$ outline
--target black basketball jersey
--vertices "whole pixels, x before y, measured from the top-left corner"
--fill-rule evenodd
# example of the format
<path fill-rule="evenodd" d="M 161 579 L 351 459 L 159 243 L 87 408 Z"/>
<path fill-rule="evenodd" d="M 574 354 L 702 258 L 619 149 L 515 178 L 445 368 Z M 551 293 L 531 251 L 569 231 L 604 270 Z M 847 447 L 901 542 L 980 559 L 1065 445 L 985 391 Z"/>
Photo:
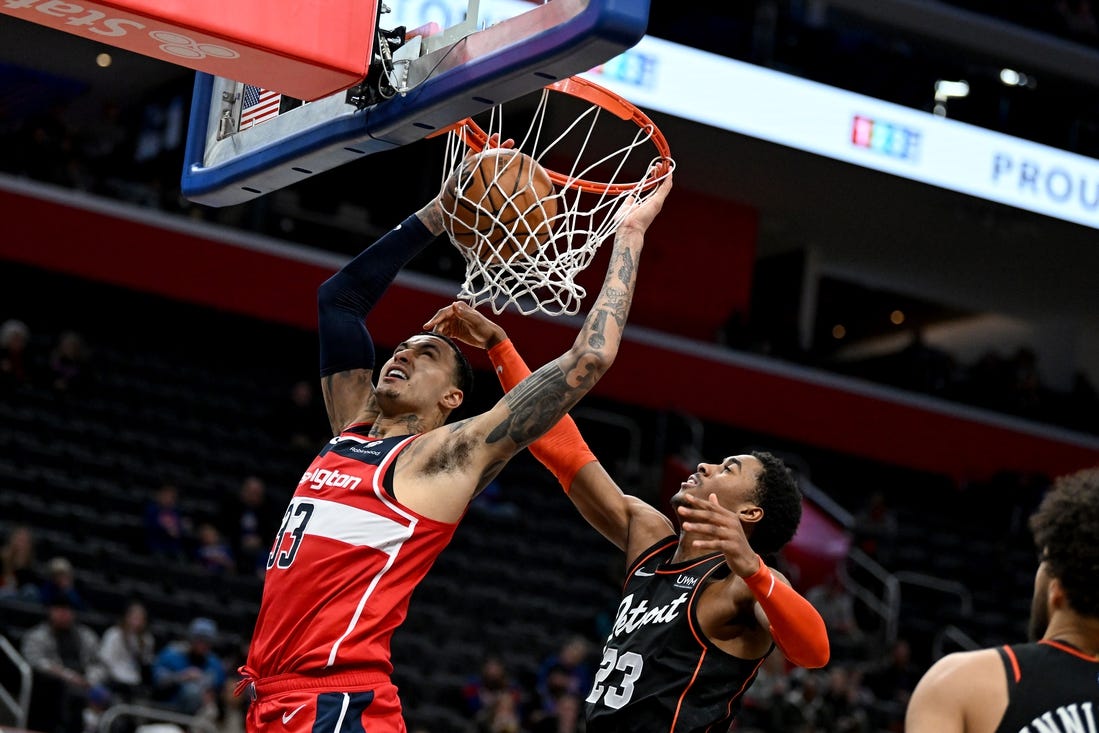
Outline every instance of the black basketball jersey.
<path fill-rule="evenodd" d="M 714 554 L 682 563 L 670 564 L 679 540 L 674 536 L 661 541 L 642 554 L 629 571 L 615 622 L 606 642 L 594 684 L 586 700 L 587 733 L 681 733 L 709 731 L 725 732 L 740 708 L 742 695 L 752 682 L 766 656 L 756 659 L 738 659 L 717 648 L 701 631 L 696 612 L 697 601 L 708 582 L 729 572 L 721 554 Z"/>
<path fill-rule="evenodd" d="M 1099 731 L 1099 661 L 1082 653 L 1071 645 L 1052 640 L 1044 640 L 1038 643 L 1005 646 L 997 650 L 1004 663 L 1008 681 L 1008 706 L 995 733 L 1066 733 L 1070 731 Z"/>

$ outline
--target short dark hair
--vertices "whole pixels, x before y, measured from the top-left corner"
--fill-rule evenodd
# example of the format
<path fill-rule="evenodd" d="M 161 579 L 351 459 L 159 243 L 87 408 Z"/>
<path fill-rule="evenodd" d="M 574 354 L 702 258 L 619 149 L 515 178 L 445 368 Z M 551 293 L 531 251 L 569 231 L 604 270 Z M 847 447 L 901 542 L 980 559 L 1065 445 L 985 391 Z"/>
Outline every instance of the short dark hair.
<path fill-rule="evenodd" d="M 1029 520 L 1029 524 L 1037 549 L 1047 564 L 1050 575 L 1058 579 L 1063 587 L 1073 609 L 1082 615 L 1099 618 L 1099 585 L 1095 581 L 1095 568 L 1099 566 L 1099 468 L 1084 470 L 1057 478 Z"/>
<path fill-rule="evenodd" d="M 762 555 L 777 552 L 792 539 L 799 525 L 802 512 L 802 495 L 797 481 L 791 470 L 778 458 L 769 452 L 754 451 L 750 454 L 761 462 L 763 469 L 757 480 L 755 501 L 764 511 L 763 518 L 754 526 L 749 541 L 753 550 Z"/>
<path fill-rule="evenodd" d="M 454 353 L 456 364 L 453 379 L 455 384 L 465 395 L 469 395 L 473 389 L 474 379 L 474 372 L 468 360 L 458 345 L 456 341 L 445 335 L 430 331 L 423 331 L 420 335 L 430 336 L 442 340 L 449 345 Z"/>

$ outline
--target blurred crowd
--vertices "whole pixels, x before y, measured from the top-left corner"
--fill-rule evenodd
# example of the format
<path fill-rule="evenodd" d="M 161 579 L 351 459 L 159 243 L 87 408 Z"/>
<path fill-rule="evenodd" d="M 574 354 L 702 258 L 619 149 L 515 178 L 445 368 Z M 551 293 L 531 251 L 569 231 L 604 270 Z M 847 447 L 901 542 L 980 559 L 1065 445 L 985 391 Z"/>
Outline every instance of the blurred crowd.
<path fill-rule="evenodd" d="M 39 556 L 38 528 L 30 524 L 0 524 L 0 606 L 8 600 L 39 609 L 40 620 L 26 628 L 0 627 L 35 670 L 36 691 L 30 728 L 48 733 L 93 733 L 104 713 L 117 703 L 134 703 L 188 715 L 228 733 L 240 733 L 247 699 L 234 697 L 235 671 L 246 655 L 248 629 L 223 629 L 211 618 L 196 614 L 182 634 L 156 635 L 156 606 L 135 595 L 121 608 L 99 608 L 82 589 L 81 569 L 63 555 Z M 836 572 L 804 592 L 825 618 L 831 637 L 834 659 L 826 670 L 810 671 L 790 668 L 779 653 L 772 655 L 746 699 L 738 731 L 874 731 L 896 728 L 918 669 L 903 638 L 886 658 L 882 658 L 877 628 L 868 628 L 857 615 L 847 578 Z M 442 703 L 475 733 L 564 733 L 583 730 L 583 703 L 599 658 L 607 620 L 594 613 L 587 633 L 571 633 L 556 649 L 528 650 L 541 658 L 536 669 L 513 667 L 514 650 L 484 650 L 479 669 L 469 668 L 465 680 L 448 691 Z M 141 516 L 143 555 L 157 559 L 166 567 L 186 567 L 210 577 L 249 576 L 263 582 L 269 539 L 276 533 L 286 499 L 257 475 L 245 474 L 213 511 L 191 512 L 181 500 L 180 487 L 171 481 L 148 487 Z M 57 405 L 95 388 L 99 375 L 94 340 L 72 330 L 34 337 L 25 322 L 11 318 L 0 326 L 6 348 L 0 363 L 5 398 L 30 387 L 52 394 Z M 285 448 L 305 461 L 328 436 L 323 407 L 309 379 L 291 382 L 267 427 Z M 862 549 L 886 561 L 896 540 L 896 517 L 880 497 L 860 513 L 855 530 Z M 513 522 L 517 508 L 489 490 L 474 507 L 487 521 Z M 131 733 L 121 717 L 111 733 Z M 112 618 L 110 625 L 90 620 Z M 429 733 L 452 733 L 438 727 Z"/>
<path fill-rule="evenodd" d="M 194 617 L 180 638 L 155 638 L 150 627 L 150 611 L 140 598 L 131 599 L 109 627 L 96 629 L 81 620 L 91 609 L 80 593 L 80 580 L 67 558 L 57 556 L 40 563 L 35 555 L 35 528 L 19 524 L 9 532 L 0 551 L 0 600 L 15 597 L 40 605 L 43 620 L 20 633 L 1 627 L 35 671 L 36 699 L 48 702 L 32 705 L 29 728 L 46 733 L 97 733 L 101 716 L 116 703 L 138 704 L 194 717 L 195 725 L 206 724 L 226 733 L 241 733 L 248 698 L 235 696 L 236 667 L 243 662 L 247 648 L 229 643 L 213 619 Z M 747 694 L 734 730 L 750 733 L 865 733 L 900 729 L 908 697 L 924 668 L 913 660 L 909 642 L 899 638 L 883 658 L 875 648 L 877 636 L 860 628 L 851 595 L 839 575 L 834 575 L 805 593 L 827 622 L 833 651 L 831 663 L 823 671 L 791 667 L 778 651 L 770 656 Z M 536 670 L 518 671 L 507 662 L 514 655 L 486 650 L 478 669 L 468 669 L 465 681 L 444 692 L 441 703 L 468 725 L 468 733 L 582 733 L 584 697 L 592 685 L 601 643 L 594 633 L 568 635 L 558 649 L 544 649 Z M 184 528 L 163 487 L 153 505 L 161 516 L 150 539 L 164 553 L 164 537 L 179 538 Z M 120 718 L 108 728 L 116 733 L 128 733 L 127 719 Z M 462 733 L 421 727 L 419 733 Z M 166 545 L 170 557 L 179 549 L 174 541 Z M 224 572 L 226 567 L 219 564 L 209 572 Z M 408 706 L 413 721 L 417 705 Z"/>

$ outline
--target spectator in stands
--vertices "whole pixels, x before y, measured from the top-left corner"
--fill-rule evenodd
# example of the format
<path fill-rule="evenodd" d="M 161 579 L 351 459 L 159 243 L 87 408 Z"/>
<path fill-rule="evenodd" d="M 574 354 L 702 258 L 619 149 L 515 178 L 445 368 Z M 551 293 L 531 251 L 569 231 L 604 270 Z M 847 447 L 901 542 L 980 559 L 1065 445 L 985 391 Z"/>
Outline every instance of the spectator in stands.
<path fill-rule="evenodd" d="M 148 615 L 145 605 L 137 600 L 129 602 L 118 622 L 104 632 L 99 648 L 98 657 L 106 672 L 106 685 L 123 701 L 130 702 L 136 699 L 148 697 L 148 684 L 151 679 L 151 669 L 155 654 L 155 640 L 148 627 Z"/>
<path fill-rule="evenodd" d="M 104 712 L 114 704 L 114 696 L 108 688 L 103 686 L 94 686 L 89 689 L 85 706 L 82 712 L 82 733 L 99 733 L 99 722 Z"/>
<path fill-rule="evenodd" d="M 1042 419 L 1044 415 L 1045 391 L 1040 378 L 1037 353 L 1031 347 L 1019 347 L 1010 361 L 1011 377 L 1009 403 L 1008 407 L 1013 413 L 1034 419 Z"/>
<path fill-rule="evenodd" d="M 266 568 L 268 554 L 276 532 L 280 525 L 284 508 L 272 502 L 263 479 L 255 475 L 249 475 L 244 478 L 237 493 L 227 498 L 220 511 L 221 531 L 226 540 L 230 542 L 238 574 L 261 577 Z"/>
<path fill-rule="evenodd" d="M 197 545 L 195 551 L 195 557 L 197 564 L 212 574 L 221 575 L 235 573 L 237 565 L 232 549 L 223 538 L 221 533 L 215 525 L 209 522 L 203 522 L 198 527 L 196 533 Z"/>
<path fill-rule="evenodd" d="M 147 503 L 144 515 L 144 525 L 148 551 L 159 557 L 182 562 L 187 558 L 187 548 L 190 540 L 191 528 L 190 518 L 184 516 L 179 507 L 177 487 L 171 483 L 164 483 L 156 491 L 153 498 Z"/>
<path fill-rule="evenodd" d="M 77 392 L 84 388 L 90 379 L 89 365 L 90 352 L 83 336 L 76 331 L 66 330 L 60 334 L 49 356 L 48 365 L 52 387 L 59 392 Z"/>
<path fill-rule="evenodd" d="M 521 727 L 524 699 L 522 688 L 514 681 L 503 659 L 498 654 L 488 654 L 482 662 L 479 674 L 468 680 L 461 690 L 464 711 L 475 723 L 478 733 L 518 733 Z"/>
<path fill-rule="evenodd" d="M 22 165 L 15 171 L 37 180 L 72 187 L 76 184 L 75 172 L 80 166 L 74 154 L 75 136 L 68 119 L 69 108 L 67 103 L 57 99 L 44 111 L 27 120 L 22 139 L 13 146 L 13 151 L 22 156 Z"/>
<path fill-rule="evenodd" d="M 888 503 L 884 492 L 878 491 L 872 493 L 863 509 L 854 517 L 854 539 L 857 546 L 878 562 L 888 567 L 893 559 L 898 529 L 898 522 L 894 511 Z"/>
<path fill-rule="evenodd" d="M 539 696 L 540 709 L 546 714 L 553 714 L 560 699 L 567 695 L 578 696 L 582 699 L 590 691 L 593 679 L 593 673 L 590 660 L 593 644 L 587 639 L 578 635 L 568 637 L 557 651 L 543 659 L 540 665 L 536 680 L 536 690 Z"/>
<path fill-rule="evenodd" d="M 209 618 L 199 617 L 192 620 L 188 628 L 188 639 L 170 643 L 157 654 L 153 664 L 153 681 L 155 697 L 167 708 L 189 715 L 210 714 L 211 709 L 216 710 L 223 685 L 228 675 L 221 659 L 214 651 L 218 631 L 216 623 Z"/>
<path fill-rule="evenodd" d="M 857 667 L 849 667 L 842 664 L 832 664 L 828 670 L 828 680 L 825 695 L 832 713 L 832 721 L 830 730 L 834 733 L 871 733 L 870 718 L 867 711 L 872 702 L 869 692 L 861 687 L 861 674 Z"/>
<path fill-rule="evenodd" d="M 28 349 L 30 342 L 30 332 L 28 327 L 24 322 L 17 319 L 9 319 L 0 324 L 0 384 L 5 390 L 13 388 L 29 383 L 31 366 L 29 362 Z"/>
<path fill-rule="evenodd" d="M 865 636 L 858 624 L 854 609 L 854 598 L 844 585 L 840 572 L 835 569 L 820 583 L 807 591 L 805 597 L 819 612 L 828 630 L 830 646 L 833 653 L 833 659 L 862 659 L 865 654 Z"/>
<path fill-rule="evenodd" d="M 277 422 L 276 429 L 294 452 L 302 456 L 311 458 L 324 443 L 332 437 L 323 402 L 319 398 L 312 382 L 304 379 L 295 382 L 290 389 L 288 398 L 275 415 Z"/>
<path fill-rule="evenodd" d="M 221 733 L 244 733 L 247 710 L 251 702 L 250 696 L 236 696 L 235 691 L 237 680 L 227 675 L 226 679 L 222 686 L 219 699 L 219 712 L 221 716 L 218 722 L 218 727 Z M 246 661 L 248 649 L 248 640 L 241 640 L 236 644 L 224 649 L 221 657 L 223 668 L 228 671 L 235 670 Z"/>
<path fill-rule="evenodd" d="M 922 328 L 917 328 L 912 331 L 912 340 L 900 353 L 896 364 L 893 368 L 896 373 L 896 382 L 899 386 L 916 391 L 942 396 L 947 395 L 955 381 L 954 374 L 957 367 L 952 356 L 946 351 L 930 346 L 925 340 Z"/>
<path fill-rule="evenodd" d="M 875 704 L 883 717 L 878 726 L 896 730 L 903 728 L 904 715 L 911 693 L 919 679 L 921 671 L 911 658 L 911 645 L 906 639 L 900 638 L 895 641 L 888 655 L 881 663 L 868 669 L 864 678 L 865 685 L 874 694 Z"/>
<path fill-rule="evenodd" d="M 72 608 L 81 611 L 87 610 L 87 606 L 77 587 L 74 567 L 68 559 L 63 557 L 54 557 L 47 565 L 47 572 L 46 579 L 40 584 L 40 597 L 43 605 L 49 606 L 58 598 L 65 599 Z"/>
<path fill-rule="evenodd" d="M 758 670 L 755 681 L 744 693 L 742 710 L 737 720 L 738 724 L 748 731 L 771 730 L 772 711 L 785 704 L 786 696 L 790 688 L 789 672 L 785 659 L 780 655 L 771 654 L 765 659 Z"/>
<path fill-rule="evenodd" d="M 28 630 L 21 640 L 21 653 L 36 673 L 35 681 L 36 693 L 45 704 L 34 706 L 49 719 L 47 733 L 69 733 L 82 730 L 82 715 L 90 688 L 104 681 L 104 672 L 97 659 L 99 639 L 94 630 L 77 620 L 76 611 L 66 596 L 58 595 L 49 601 L 46 620 Z"/>
<path fill-rule="evenodd" d="M 834 731 L 834 719 L 833 712 L 823 690 L 823 674 L 816 670 L 800 670 L 796 671 L 796 683 L 788 695 L 787 702 L 792 710 L 796 710 L 796 715 L 778 730 L 787 731 Z"/>
<path fill-rule="evenodd" d="M 0 549 L 0 597 L 15 597 L 38 602 L 41 598 L 40 591 L 41 579 L 36 569 L 34 533 L 30 527 L 23 525 L 16 525 L 11 531 L 4 545 Z"/>
<path fill-rule="evenodd" d="M 566 693 L 559 696 L 556 700 L 552 711 L 545 712 L 535 721 L 530 726 L 531 733 L 576 733 L 582 730 L 584 725 L 582 696 L 574 694 Z"/>

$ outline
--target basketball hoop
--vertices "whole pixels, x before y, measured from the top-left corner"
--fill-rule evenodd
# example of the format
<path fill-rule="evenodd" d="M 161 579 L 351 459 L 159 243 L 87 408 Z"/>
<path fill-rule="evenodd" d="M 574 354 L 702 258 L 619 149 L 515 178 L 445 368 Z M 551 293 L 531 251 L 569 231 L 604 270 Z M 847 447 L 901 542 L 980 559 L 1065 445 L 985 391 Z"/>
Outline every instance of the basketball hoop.
<path fill-rule="evenodd" d="M 460 242 L 454 235 L 461 195 L 444 215 L 451 240 L 466 262 L 465 280 L 457 297 L 476 306 L 488 302 L 497 315 L 512 304 L 523 314 L 571 315 L 577 313 L 587 292 L 574 281 L 577 275 L 590 265 L 600 245 L 615 232 L 627 209 L 644 201 L 675 168 L 667 141 L 654 123 L 633 104 L 613 92 L 582 78 L 571 77 L 545 87 L 530 110 L 519 100 L 508 103 L 508 124 L 518 115 L 519 125 L 505 126 L 503 104 L 492 107 L 482 125 L 470 117 L 448 128 L 443 181 L 462 180 L 466 158 L 484 151 L 492 135 L 514 140 L 516 149 L 537 161 L 552 179 L 554 205 L 540 207 L 553 212 L 535 243 L 523 217 L 491 218 L 480 241 L 470 246 L 468 229 Z M 501 242 L 500 229 L 508 230 Z"/>

